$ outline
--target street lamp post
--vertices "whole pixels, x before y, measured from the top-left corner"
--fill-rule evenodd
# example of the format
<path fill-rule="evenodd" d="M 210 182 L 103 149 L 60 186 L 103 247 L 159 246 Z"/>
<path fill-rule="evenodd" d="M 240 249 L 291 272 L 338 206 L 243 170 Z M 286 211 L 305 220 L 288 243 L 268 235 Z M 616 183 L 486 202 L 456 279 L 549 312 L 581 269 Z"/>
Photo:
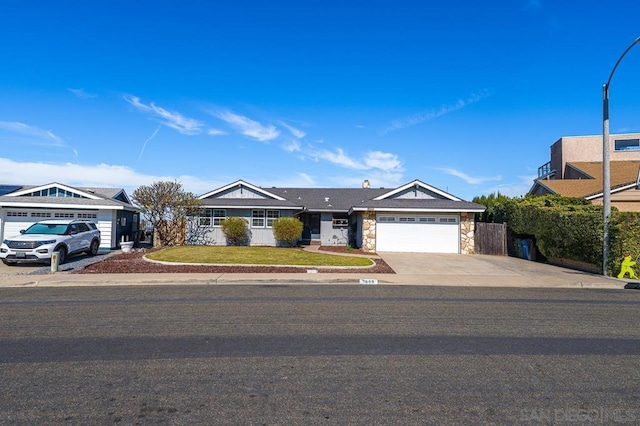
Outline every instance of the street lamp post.
<path fill-rule="evenodd" d="M 606 83 L 603 86 L 603 275 L 608 276 L 607 266 L 609 254 L 609 223 L 611 212 L 611 195 L 610 172 L 610 162 L 609 123 L 609 87 L 614 74 L 618 66 L 623 58 L 636 44 L 640 43 L 640 36 L 634 40 L 634 41 L 622 54 L 618 59 L 613 68 Z"/>

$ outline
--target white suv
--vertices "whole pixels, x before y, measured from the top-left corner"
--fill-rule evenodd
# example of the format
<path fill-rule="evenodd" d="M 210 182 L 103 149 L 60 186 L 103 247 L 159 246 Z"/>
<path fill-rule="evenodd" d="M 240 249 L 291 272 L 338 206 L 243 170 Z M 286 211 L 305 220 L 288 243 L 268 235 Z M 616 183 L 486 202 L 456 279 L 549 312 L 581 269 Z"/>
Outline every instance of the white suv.
<path fill-rule="evenodd" d="M 85 252 L 93 256 L 97 254 L 100 246 L 100 232 L 94 222 L 78 220 L 46 220 L 35 223 L 25 230 L 21 230 L 21 235 L 5 239 L 0 247 L 0 259 L 7 265 L 21 263 L 50 262 L 54 251 L 59 252 L 58 259 L 59 264 L 64 263 L 68 256 L 75 253 Z"/>

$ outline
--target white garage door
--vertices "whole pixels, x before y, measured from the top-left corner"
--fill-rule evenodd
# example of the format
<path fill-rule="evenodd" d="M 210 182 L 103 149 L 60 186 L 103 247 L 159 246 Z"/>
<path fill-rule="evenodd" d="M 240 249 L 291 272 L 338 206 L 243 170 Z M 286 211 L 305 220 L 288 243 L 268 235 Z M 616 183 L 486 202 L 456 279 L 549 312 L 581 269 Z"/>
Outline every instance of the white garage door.
<path fill-rule="evenodd" d="M 23 230 L 27 228 L 37 220 L 37 219 L 30 217 L 30 212 L 24 211 L 8 211 L 6 217 L 5 221 L 4 226 L 3 238 L 14 237 L 12 236 L 20 235 L 20 230 Z"/>
<path fill-rule="evenodd" d="M 90 220 L 98 223 L 96 212 L 75 211 L 63 210 L 7 210 L 2 232 L 3 239 L 15 236 L 20 234 L 20 230 L 24 230 L 34 223 L 42 220 L 59 219 L 81 219 Z"/>
<path fill-rule="evenodd" d="M 399 215 L 381 214 L 377 216 L 376 233 L 376 251 L 385 252 L 410 252 L 433 253 L 459 253 L 460 232 L 459 223 L 459 215 Z"/>

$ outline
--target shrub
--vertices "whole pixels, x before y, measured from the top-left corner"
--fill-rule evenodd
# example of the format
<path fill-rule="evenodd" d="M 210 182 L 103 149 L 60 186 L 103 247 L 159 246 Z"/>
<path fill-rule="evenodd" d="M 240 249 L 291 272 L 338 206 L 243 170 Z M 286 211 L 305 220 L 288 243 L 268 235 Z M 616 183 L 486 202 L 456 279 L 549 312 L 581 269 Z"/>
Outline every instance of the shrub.
<path fill-rule="evenodd" d="M 500 222 L 507 222 L 511 231 L 516 234 L 535 237 L 539 251 L 545 256 L 575 260 L 593 264 L 602 269 L 603 245 L 603 213 L 602 206 L 592 204 L 587 200 L 580 198 L 563 197 L 555 195 L 529 196 L 522 198 L 494 197 L 476 197 L 476 201 L 486 205 L 490 214 L 480 218 Z M 630 254 L 636 260 L 640 255 L 640 214 L 636 212 L 620 212 L 613 207 L 609 226 L 610 244 L 607 268 L 610 273 L 618 271 L 620 263 L 624 254 Z"/>
<path fill-rule="evenodd" d="M 227 241 L 227 245 L 239 246 L 240 245 L 247 245 L 250 240 L 250 236 L 248 222 L 244 219 L 240 217 L 230 217 L 221 221 L 221 227 Z"/>
<path fill-rule="evenodd" d="M 298 218 L 290 217 L 282 217 L 273 221 L 272 229 L 275 239 L 280 243 L 290 246 L 294 246 L 301 237 L 303 230 L 303 223 Z"/>

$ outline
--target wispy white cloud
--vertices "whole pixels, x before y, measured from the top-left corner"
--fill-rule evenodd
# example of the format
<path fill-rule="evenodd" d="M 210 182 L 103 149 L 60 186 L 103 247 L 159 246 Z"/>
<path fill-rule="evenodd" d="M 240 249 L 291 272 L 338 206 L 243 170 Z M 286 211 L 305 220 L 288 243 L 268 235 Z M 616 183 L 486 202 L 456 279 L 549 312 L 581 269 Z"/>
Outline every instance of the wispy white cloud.
<path fill-rule="evenodd" d="M 256 177 L 248 179 L 253 183 L 261 186 L 268 190 L 268 188 L 273 186 L 282 188 L 293 187 L 312 187 L 316 185 L 315 181 L 311 176 L 303 172 L 298 173 L 287 174 L 282 177 L 273 179 L 265 180 L 264 174 Z"/>
<path fill-rule="evenodd" d="M 536 173 L 529 175 L 523 175 L 517 176 L 517 180 L 499 185 L 493 186 L 482 191 L 486 195 L 493 193 L 498 193 L 511 197 L 517 197 L 526 195 L 533 185 L 534 181 L 537 177 Z"/>
<path fill-rule="evenodd" d="M 461 171 L 454 168 L 450 168 L 444 167 L 446 168 L 436 168 L 446 174 L 457 177 L 465 181 L 466 183 L 475 185 L 480 184 L 487 182 L 494 181 L 501 181 L 502 177 L 498 175 L 496 176 L 485 177 L 481 176 L 471 176 Z"/>
<path fill-rule="evenodd" d="M 217 136 L 226 135 L 227 133 L 225 131 L 213 128 L 212 128 L 207 131 L 207 133 L 208 135 L 213 136 Z"/>
<path fill-rule="evenodd" d="M 402 170 L 402 165 L 397 155 L 396 154 L 380 152 L 381 151 L 374 151 L 369 153 L 364 157 L 364 162 L 368 169 L 374 168 L 382 170 Z"/>
<path fill-rule="evenodd" d="M 98 96 L 95 94 L 89 93 L 84 90 L 85 89 L 79 88 L 68 88 L 67 90 L 73 94 L 77 97 L 81 99 L 86 99 L 95 98 Z"/>
<path fill-rule="evenodd" d="M 45 142 L 57 146 L 64 146 L 64 140 L 49 130 L 44 130 L 37 127 L 18 122 L 14 122 L 0 121 L 0 128 L 11 132 L 36 138 L 39 143 Z"/>
<path fill-rule="evenodd" d="M 315 153 L 315 157 L 329 162 L 349 169 L 358 170 L 366 170 L 367 166 L 349 157 L 341 148 L 337 148 L 334 152 L 327 150 L 320 150 Z"/>
<path fill-rule="evenodd" d="M 381 171 L 393 173 L 399 173 L 403 172 L 402 165 L 396 154 L 373 151 L 366 154 L 361 160 L 357 160 L 347 155 L 341 148 L 337 148 L 335 151 L 323 150 L 316 151 L 312 156 L 318 160 L 324 160 L 336 165 L 353 170 L 359 170 L 363 171 L 376 169 Z"/>
<path fill-rule="evenodd" d="M 293 127 L 282 121 L 278 122 L 288 130 L 291 134 L 297 138 L 301 139 L 305 137 L 306 133 L 305 132 Z"/>
<path fill-rule="evenodd" d="M 149 113 L 157 119 L 163 124 L 177 131 L 182 134 L 189 135 L 195 135 L 200 134 L 203 123 L 197 120 L 189 118 L 177 112 L 167 110 L 152 103 L 148 105 L 142 103 L 138 97 L 126 95 L 128 96 L 124 96 L 124 100 L 141 112 Z"/>
<path fill-rule="evenodd" d="M 283 145 L 283 149 L 288 152 L 300 152 L 301 150 L 301 145 L 299 141 L 292 139 L 291 139 Z"/>
<path fill-rule="evenodd" d="M 382 130 L 382 134 L 414 126 L 459 110 L 479 101 L 489 96 L 490 92 L 486 90 L 476 94 L 473 94 L 466 99 L 460 99 L 453 104 L 446 105 L 442 105 L 439 109 L 435 109 L 400 119 L 393 120 L 386 128 Z"/>
<path fill-rule="evenodd" d="M 36 162 L 18 162 L 4 158 L 0 158 L 0 182 L 20 184 L 41 184 L 60 181 L 62 175 L 65 178 L 63 183 L 73 186 L 98 187 L 114 187 L 123 188 L 131 195 L 134 190 L 140 186 L 151 184 L 158 181 L 179 181 L 185 190 L 197 194 L 202 194 L 229 183 L 221 181 L 210 181 L 187 175 L 174 176 L 170 175 L 149 175 L 140 173 L 127 166 L 106 164 L 84 165 L 71 163 L 55 164 Z"/>
<path fill-rule="evenodd" d="M 145 140 L 141 149 L 139 156 L 139 161 L 141 159 L 143 155 L 145 150 L 148 143 L 149 142 L 157 135 L 159 131 L 161 126 L 158 126 L 152 134 L 152 135 Z"/>
<path fill-rule="evenodd" d="M 236 114 L 230 111 L 224 111 L 220 112 L 211 112 L 212 115 L 225 122 L 244 135 L 261 142 L 266 142 L 275 139 L 280 135 L 280 131 L 273 125 L 263 125 L 256 121 L 242 115 Z"/>

